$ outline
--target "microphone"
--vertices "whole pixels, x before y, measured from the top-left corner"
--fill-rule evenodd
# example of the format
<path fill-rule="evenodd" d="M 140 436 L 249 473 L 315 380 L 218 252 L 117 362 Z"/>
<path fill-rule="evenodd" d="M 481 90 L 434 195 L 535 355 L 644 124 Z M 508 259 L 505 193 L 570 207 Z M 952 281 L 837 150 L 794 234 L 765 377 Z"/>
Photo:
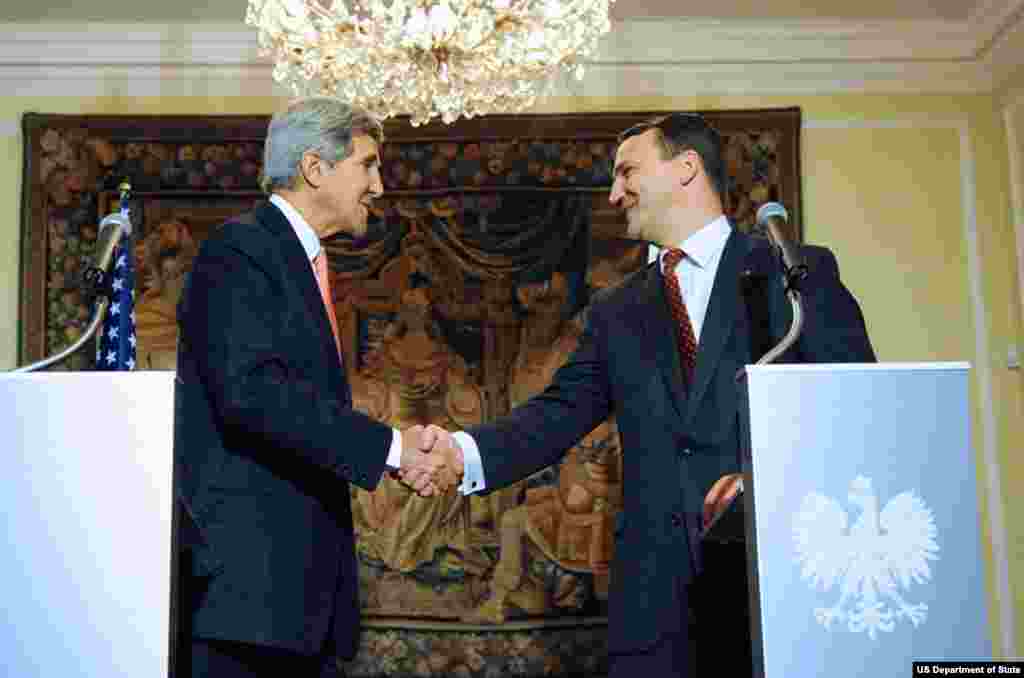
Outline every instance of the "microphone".
<path fill-rule="evenodd" d="M 132 233 L 128 204 L 131 186 L 126 178 L 119 186 L 121 193 L 121 210 L 105 217 L 100 223 L 96 247 L 92 260 L 82 273 L 82 285 L 89 305 L 93 306 L 93 314 L 88 326 L 73 344 L 56 354 L 31 364 L 12 370 L 16 372 L 32 372 L 60 362 L 85 345 L 93 337 L 101 323 L 114 294 L 109 272 L 116 247 L 124 235 Z M 126 252 L 125 256 L 132 256 L 130 252 Z"/>
<path fill-rule="evenodd" d="M 112 213 L 102 220 L 100 226 L 100 232 L 97 238 L 97 246 L 92 263 L 92 267 L 106 272 L 109 268 L 113 253 L 123 234 L 131 232 L 131 225 L 129 219 L 119 213 Z"/>
<path fill-rule="evenodd" d="M 108 273 L 112 262 L 114 250 L 125 233 L 131 233 L 131 224 L 128 217 L 120 213 L 112 213 L 101 221 L 97 244 L 91 263 L 84 272 L 83 277 L 88 286 L 92 296 L 103 294 L 110 294 Z"/>
<path fill-rule="evenodd" d="M 788 237 L 787 232 L 789 215 L 785 208 L 778 202 L 769 202 L 762 205 L 756 213 L 756 223 L 767 231 L 770 241 L 780 252 L 787 284 L 787 289 L 798 289 L 799 284 L 807 277 L 808 270 L 803 258 L 799 255 L 798 250 Z"/>
<path fill-rule="evenodd" d="M 772 363 L 784 354 L 798 339 L 802 331 L 804 323 L 804 314 L 801 288 L 808 275 L 808 268 L 796 247 L 787 236 L 788 213 L 780 203 L 770 202 L 761 206 L 756 213 L 756 223 L 767 231 L 771 244 L 779 251 L 783 270 L 783 277 L 785 285 L 785 295 L 789 300 L 792 311 L 791 324 L 785 336 L 757 360 L 755 364 L 762 365 Z M 751 303 L 752 286 L 748 281 L 743 291 L 747 301 L 747 311 L 750 316 L 751 328 L 767 328 L 771 324 L 765 309 L 758 310 L 755 303 Z M 768 333 L 761 332 L 762 337 L 753 332 L 751 338 L 753 344 L 751 348 L 760 352 L 763 346 L 770 345 L 772 340 Z M 745 374 L 745 368 L 740 368 L 736 374 L 736 381 L 742 380 Z"/>

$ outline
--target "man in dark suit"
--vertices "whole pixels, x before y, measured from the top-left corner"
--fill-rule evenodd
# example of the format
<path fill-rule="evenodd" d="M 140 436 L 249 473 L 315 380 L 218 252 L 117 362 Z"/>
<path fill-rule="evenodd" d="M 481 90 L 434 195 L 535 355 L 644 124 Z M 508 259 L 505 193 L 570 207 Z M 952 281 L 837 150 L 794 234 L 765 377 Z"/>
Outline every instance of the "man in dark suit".
<path fill-rule="evenodd" d="M 749 658 L 742 659 L 743 637 L 705 645 L 695 642 L 691 601 L 701 570 L 702 505 L 706 493 L 720 476 L 737 472 L 740 446 L 737 371 L 760 355 L 759 331 L 766 330 L 776 342 L 790 326 L 790 311 L 784 295 L 780 263 L 769 245 L 731 228 L 721 203 L 726 180 L 719 134 L 699 116 L 674 114 L 630 128 L 620 136 L 610 201 L 627 211 L 629 236 L 661 246 L 658 259 L 591 304 L 584 334 L 577 349 L 544 392 L 499 420 L 448 436 L 436 430 L 437 448 L 463 476 L 463 492 L 490 491 L 506 486 L 558 461 L 565 451 L 614 412 L 622 441 L 624 503 L 615 532 L 615 553 L 609 597 L 609 661 L 611 678 L 642 676 L 749 675 Z M 858 304 L 840 281 L 834 256 L 824 248 L 802 247 L 811 271 L 805 285 L 805 325 L 800 341 L 781 358 L 790 362 L 855 362 L 875 360 Z M 404 477 L 415 486 L 426 481 L 413 470 Z M 763 282 L 761 286 L 741 284 L 741 280 Z M 760 306 L 750 313 L 747 300 Z"/>
<path fill-rule="evenodd" d="M 271 120 L 265 145 L 264 188 L 272 194 L 268 202 L 220 227 L 205 241 L 192 267 L 179 308 L 179 344 L 175 444 L 178 491 L 190 520 L 183 522 L 178 542 L 183 546 L 179 624 L 188 634 L 179 646 L 178 676 L 335 676 L 336 658 L 354 656 L 359 628 L 358 587 L 349 482 L 371 491 L 387 469 L 430 463 L 420 426 L 401 433 L 354 410 L 344 366 L 321 240 L 341 231 L 357 237 L 366 233 L 369 202 L 382 193 L 379 149 L 383 129 L 373 117 L 331 98 L 302 99 Z"/>

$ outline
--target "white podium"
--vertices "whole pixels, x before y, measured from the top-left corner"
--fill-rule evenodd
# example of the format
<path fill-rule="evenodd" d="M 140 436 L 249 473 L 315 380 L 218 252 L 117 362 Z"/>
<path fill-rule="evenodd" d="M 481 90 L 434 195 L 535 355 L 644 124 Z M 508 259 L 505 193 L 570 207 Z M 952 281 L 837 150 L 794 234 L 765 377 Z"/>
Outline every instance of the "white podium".
<path fill-rule="evenodd" d="M 765 678 L 835 678 L 910 675 L 912 660 L 991 660 L 975 467 L 970 435 L 967 363 L 749 366 L 740 387 L 746 399 L 744 426 L 745 509 L 754 673 Z"/>
<path fill-rule="evenodd" d="M 0 569 L 4 611 L 0 625 L 0 674 L 19 678 L 114 678 L 162 678 L 168 674 L 170 623 L 174 372 L 92 373 L 0 374 L 0 427 L 3 443 L 0 502 Z"/>

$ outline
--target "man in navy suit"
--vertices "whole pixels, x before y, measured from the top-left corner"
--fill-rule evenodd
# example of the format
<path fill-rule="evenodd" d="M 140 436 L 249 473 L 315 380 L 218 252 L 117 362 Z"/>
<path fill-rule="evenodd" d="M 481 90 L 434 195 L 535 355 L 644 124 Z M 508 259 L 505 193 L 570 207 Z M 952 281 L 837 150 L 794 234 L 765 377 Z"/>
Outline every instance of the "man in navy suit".
<path fill-rule="evenodd" d="M 785 297 L 780 262 L 766 242 L 734 230 L 722 210 L 726 179 L 719 134 L 698 115 L 674 114 L 632 127 L 620 135 L 610 201 L 626 211 L 629 236 L 661 246 L 659 258 L 590 305 L 580 345 L 544 392 L 500 419 L 451 436 L 434 430 L 440 452 L 463 477 L 461 492 L 497 490 L 548 466 L 610 414 L 616 414 L 622 445 L 625 502 L 615 532 L 615 553 L 608 602 L 611 678 L 645 676 L 750 675 L 750 662 L 740 637 L 730 641 L 700 628 L 700 607 L 691 605 L 702 576 L 700 536 L 704 495 L 719 477 L 738 471 L 740 446 L 737 371 L 764 353 L 765 333 L 776 343 L 789 328 L 791 311 Z M 827 248 L 801 247 L 811 273 L 805 283 L 805 326 L 799 342 L 780 358 L 782 362 L 863 362 L 875 359 L 858 304 L 839 279 L 836 261 Z M 414 487 L 427 481 L 415 469 L 403 475 Z"/>
<path fill-rule="evenodd" d="M 369 203 L 381 193 L 380 162 L 381 124 L 369 115 L 328 97 L 302 100 L 272 118 L 265 145 L 264 186 L 271 198 L 251 212 L 226 223 L 205 240 L 191 270 L 178 310 L 180 330 L 175 441 L 177 484 L 193 531 L 179 533 L 179 544 L 190 547 L 181 559 L 179 624 L 188 633 L 178 647 L 177 674 L 196 677 L 273 676 L 335 676 L 335 657 L 352 657 L 356 651 L 359 627 L 358 577 L 350 503 L 350 482 L 371 491 L 386 470 L 430 463 L 420 426 L 401 433 L 352 409 L 321 240 L 342 231 L 358 238 L 366 233 Z"/>

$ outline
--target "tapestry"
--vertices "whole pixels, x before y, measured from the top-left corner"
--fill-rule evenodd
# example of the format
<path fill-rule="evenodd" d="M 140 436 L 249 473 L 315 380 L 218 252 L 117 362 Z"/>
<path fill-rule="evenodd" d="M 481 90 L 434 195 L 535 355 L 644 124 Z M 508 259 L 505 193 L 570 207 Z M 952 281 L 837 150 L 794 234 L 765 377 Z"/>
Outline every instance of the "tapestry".
<path fill-rule="evenodd" d="M 413 128 L 404 120 L 387 121 L 382 155 L 385 195 L 375 203 L 366 238 L 335 237 L 326 243 L 345 360 L 357 409 L 399 428 L 432 423 L 453 431 L 500 416 L 542 390 L 579 341 L 586 306 L 595 293 L 617 284 L 647 261 L 647 244 L 625 239 L 625 220 L 607 201 L 618 132 L 656 113 L 499 116 Z M 488 496 L 420 498 L 386 475 L 373 493 L 352 488 L 365 631 L 359 655 L 346 669 L 350 675 L 601 675 L 614 526 L 622 501 L 621 455 L 614 417 L 566 451 L 562 462 Z M 203 240 L 219 223 L 256 205 L 267 117 L 78 116 L 25 115 L 19 356 L 22 364 L 58 352 L 80 336 L 91 314 L 81 283 L 81 271 L 92 255 L 101 218 L 116 209 L 120 182 L 130 182 L 136 272 L 136 329 L 138 369 L 174 369 L 175 305 L 192 258 Z M 704 112 L 724 137 L 728 175 L 727 214 L 737 227 L 751 232 L 757 207 L 769 200 L 781 201 L 790 211 L 794 237 L 800 239 L 799 109 Z M 92 352 L 82 351 L 54 369 L 90 370 Z"/>

